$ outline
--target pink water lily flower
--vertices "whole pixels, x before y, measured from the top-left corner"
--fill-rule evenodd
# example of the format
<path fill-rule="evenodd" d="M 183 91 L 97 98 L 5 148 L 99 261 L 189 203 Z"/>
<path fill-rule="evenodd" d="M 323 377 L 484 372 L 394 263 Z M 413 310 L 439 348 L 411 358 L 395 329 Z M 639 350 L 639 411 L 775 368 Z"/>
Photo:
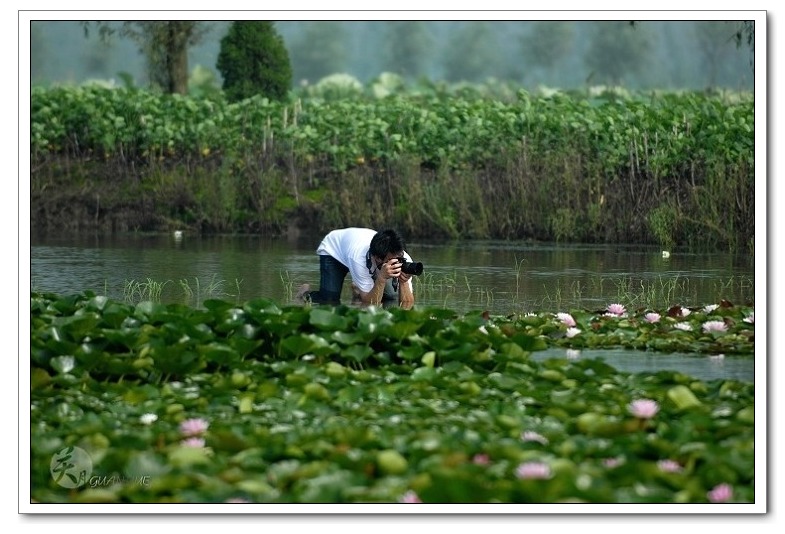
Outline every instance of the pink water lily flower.
<path fill-rule="evenodd" d="M 608 305 L 607 310 L 608 313 L 613 315 L 620 316 L 626 313 L 626 308 L 622 304 L 615 303 Z"/>
<path fill-rule="evenodd" d="M 197 436 L 203 434 L 207 430 L 209 423 L 205 420 L 201 418 L 193 418 L 182 421 L 179 428 L 182 435 L 187 436 Z"/>
<path fill-rule="evenodd" d="M 478 453 L 473 456 L 472 461 L 474 464 L 479 465 L 489 465 L 490 463 L 490 459 L 488 455 L 483 453 Z"/>
<path fill-rule="evenodd" d="M 671 473 L 677 473 L 682 471 L 682 466 L 677 462 L 673 460 L 668 459 L 664 459 L 657 462 L 657 466 L 662 472 Z"/>
<path fill-rule="evenodd" d="M 651 313 L 646 313 L 644 317 L 647 322 L 651 323 L 655 323 L 660 321 L 661 317 L 659 313 L 653 312 L 649 312 Z"/>
<path fill-rule="evenodd" d="M 555 314 L 558 319 L 564 324 L 569 327 L 575 327 L 576 323 L 575 319 L 568 313 L 560 312 Z"/>
<path fill-rule="evenodd" d="M 182 446 L 186 447 L 195 448 L 203 448 L 205 445 L 205 439 L 198 437 L 190 437 L 185 439 L 180 442 Z"/>
<path fill-rule="evenodd" d="M 716 486 L 711 490 L 707 493 L 707 497 L 710 502 L 715 503 L 720 503 L 730 501 L 733 497 L 733 489 L 729 484 L 725 483 L 721 483 Z"/>
<path fill-rule="evenodd" d="M 659 410 L 659 406 L 656 401 L 649 399 L 638 399 L 631 402 L 628 406 L 630 413 L 635 417 L 642 419 L 650 419 L 654 417 Z"/>
<path fill-rule="evenodd" d="M 422 501 L 416 492 L 412 490 L 408 490 L 400 497 L 399 502 L 402 503 L 422 503 Z"/>
<path fill-rule="evenodd" d="M 724 321 L 718 320 L 708 321 L 703 323 L 702 326 L 703 331 L 707 333 L 716 332 L 727 332 L 727 326 Z"/>
<path fill-rule="evenodd" d="M 551 477 L 551 470 L 549 466 L 542 462 L 533 461 L 531 462 L 525 462 L 518 465 L 515 472 L 516 476 L 520 479 L 547 479 Z"/>

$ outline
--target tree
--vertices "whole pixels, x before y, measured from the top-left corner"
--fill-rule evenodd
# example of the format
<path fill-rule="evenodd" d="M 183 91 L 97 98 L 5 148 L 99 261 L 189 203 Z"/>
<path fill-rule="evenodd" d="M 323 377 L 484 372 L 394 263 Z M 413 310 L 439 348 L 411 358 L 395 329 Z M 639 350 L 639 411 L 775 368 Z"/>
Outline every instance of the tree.
<path fill-rule="evenodd" d="M 456 81 L 479 82 L 498 71 L 499 60 L 498 49 L 494 34 L 491 30 L 488 21 L 470 21 L 461 26 L 448 37 L 446 55 L 444 60 L 445 76 L 449 81 Z"/>
<path fill-rule="evenodd" d="M 728 22 L 720 21 L 695 21 L 694 29 L 697 45 L 701 58 L 701 64 L 707 75 L 709 88 L 717 85 L 719 73 L 723 64 L 728 62 L 729 44 L 731 48 L 734 37 L 734 31 L 728 27 Z"/>
<path fill-rule="evenodd" d="M 292 72 L 288 54 L 282 38 L 276 30 L 273 21 L 237 21 L 232 23 L 226 36 L 222 38 L 216 66 L 223 78 L 223 88 L 228 101 L 237 101 L 259 94 L 278 100 L 283 99 L 291 88 Z"/>
<path fill-rule="evenodd" d="M 531 24 L 531 32 L 520 36 L 520 46 L 521 54 L 525 62 L 525 68 L 531 68 L 531 70 L 540 70 L 544 72 L 555 71 L 559 63 L 566 55 L 572 47 L 574 36 L 573 23 L 562 21 L 539 21 Z"/>
<path fill-rule="evenodd" d="M 416 78 L 425 72 L 431 40 L 424 22 L 420 21 L 392 21 L 388 23 L 385 47 L 387 65 L 386 70 L 397 73 L 404 78 Z"/>
<path fill-rule="evenodd" d="M 635 22 L 611 21 L 596 23 L 586 52 L 584 56 L 584 62 L 591 73 L 589 77 L 595 77 L 601 83 L 620 85 L 625 78 L 629 80 L 644 70 L 651 48 L 648 33 Z"/>
<path fill-rule="evenodd" d="M 107 41 L 114 35 L 131 39 L 136 42 L 147 61 L 147 69 L 151 84 L 160 88 L 169 93 L 188 94 L 188 48 L 198 43 L 209 30 L 207 23 L 196 21 L 126 21 L 117 26 L 105 22 L 95 21 L 101 38 Z M 91 22 L 87 21 L 82 24 L 87 37 Z"/>
<path fill-rule="evenodd" d="M 740 47 L 745 40 L 747 45 L 750 49 L 750 65 L 754 66 L 755 35 L 755 21 L 739 21 L 737 27 L 737 29 L 734 36 L 736 41 L 737 47 Z"/>
<path fill-rule="evenodd" d="M 341 72 L 347 67 L 347 35 L 343 24 L 338 21 L 312 21 L 304 23 L 298 37 L 289 47 L 289 51 L 295 79 L 299 82 L 315 82 L 328 75 Z"/>
<path fill-rule="evenodd" d="M 35 83 L 43 79 L 47 70 L 47 55 L 48 53 L 44 30 L 37 21 L 32 21 L 30 25 L 30 61 L 31 83 Z"/>

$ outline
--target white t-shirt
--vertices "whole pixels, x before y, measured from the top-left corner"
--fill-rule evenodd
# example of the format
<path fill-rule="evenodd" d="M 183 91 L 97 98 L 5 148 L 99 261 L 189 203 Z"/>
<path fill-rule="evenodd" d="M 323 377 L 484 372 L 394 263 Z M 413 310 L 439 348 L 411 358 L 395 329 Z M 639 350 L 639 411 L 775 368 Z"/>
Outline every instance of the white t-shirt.
<path fill-rule="evenodd" d="M 373 288 L 374 278 L 369 272 L 366 261 L 372 238 L 376 235 L 377 231 L 372 229 L 352 227 L 330 231 L 324 238 L 317 249 L 317 255 L 328 255 L 337 260 L 348 268 L 353 282 L 361 291 L 368 292 Z M 410 256 L 404 250 L 404 258 L 408 261 L 412 261 Z M 376 266 L 372 263 L 371 272 L 375 272 Z M 412 283 L 409 279 L 410 288 Z"/>

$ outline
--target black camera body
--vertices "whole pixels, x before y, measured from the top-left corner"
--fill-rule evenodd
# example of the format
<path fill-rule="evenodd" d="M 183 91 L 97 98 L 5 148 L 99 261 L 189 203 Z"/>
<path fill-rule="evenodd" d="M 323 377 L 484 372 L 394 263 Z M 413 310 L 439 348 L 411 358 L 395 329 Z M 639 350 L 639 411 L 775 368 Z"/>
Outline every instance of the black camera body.
<path fill-rule="evenodd" d="M 401 272 L 410 275 L 421 275 L 423 271 L 423 264 L 420 262 L 407 262 L 404 257 L 400 257 L 396 259 L 402 264 Z"/>

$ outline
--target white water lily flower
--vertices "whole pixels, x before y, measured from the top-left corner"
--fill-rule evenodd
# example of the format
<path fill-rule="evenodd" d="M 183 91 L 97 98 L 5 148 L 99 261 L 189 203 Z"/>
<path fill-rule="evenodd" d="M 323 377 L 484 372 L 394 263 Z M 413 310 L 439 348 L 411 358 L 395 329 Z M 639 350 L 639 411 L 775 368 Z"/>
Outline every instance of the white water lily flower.
<path fill-rule="evenodd" d="M 680 322 L 673 325 L 674 328 L 684 331 L 691 331 L 692 329 L 692 325 L 686 322 Z"/>
<path fill-rule="evenodd" d="M 581 333 L 580 329 L 573 327 L 571 327 L 567 329 L 565 334 L 567 338 L 572 338 Z"/>
<path fill-rule="evenodd" d="M 75 358 L 69 355 L 67 356 L 62 356 L 60 359 L 63 374 L 64 373 L 68 373 L 75 368 Z"/>
<path fill-rule="evenodd" d="M 703 323 L 702 327 L 703 331 L 708 333 L 711 332 L 723 332 L 727 331 L 727 326 L 724 321 L 718 320 L 713 321 L 708 321 Z"/>
<path fill-rule="evenodd" d="M 522 441 L 537 442 L 541 444 L 546 445 L 549 443 L 548 439 L 540 433 L 533 431 L 523 431 L 520 437 Z"/>
<path fill-rule="evenodd" d="M 154 413 L 146 413 L 140 416 L 140 422 L 145 425 L 149 425 L 156 421 L 159 417 Z"/>

